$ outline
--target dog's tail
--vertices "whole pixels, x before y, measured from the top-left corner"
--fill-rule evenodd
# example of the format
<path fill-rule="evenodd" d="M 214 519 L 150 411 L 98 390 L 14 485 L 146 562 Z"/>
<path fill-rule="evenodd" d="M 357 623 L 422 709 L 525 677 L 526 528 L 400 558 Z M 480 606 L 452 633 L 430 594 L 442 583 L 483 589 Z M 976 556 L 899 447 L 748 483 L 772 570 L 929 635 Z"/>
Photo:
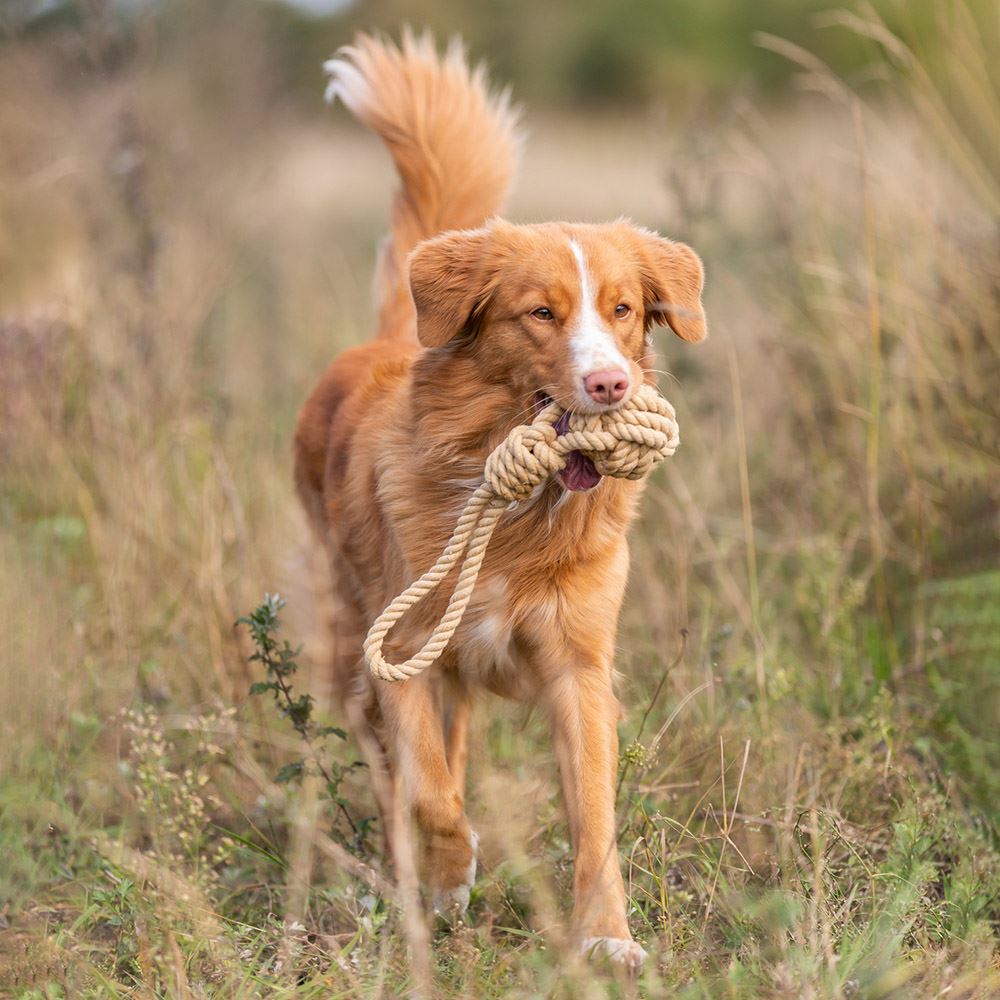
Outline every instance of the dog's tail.
<path fill-rule="evenodd" d="M 494 93 L 489 88 L 483 67 L 470 68 L 461 44 L 455 39 L 443 57 L 438 55 L 429 33 L 418 37 L 405 30 L 400 47 L 363 34 L 324 64 L 329 77 L 327 100 L 339 97 L 351 112 L 380 136 L 392 156 L 402 184 L 393 201 L 389 236 L 381 248 L 375 280 L 379 337 L 415 336 L 414 308 L 407 284 L 407 257 L 417 243 L 449 229 L 475 228 L 500 210 L 516 164 L 519 142 L 516 131 L 517 115 L 507 92 Z"/>

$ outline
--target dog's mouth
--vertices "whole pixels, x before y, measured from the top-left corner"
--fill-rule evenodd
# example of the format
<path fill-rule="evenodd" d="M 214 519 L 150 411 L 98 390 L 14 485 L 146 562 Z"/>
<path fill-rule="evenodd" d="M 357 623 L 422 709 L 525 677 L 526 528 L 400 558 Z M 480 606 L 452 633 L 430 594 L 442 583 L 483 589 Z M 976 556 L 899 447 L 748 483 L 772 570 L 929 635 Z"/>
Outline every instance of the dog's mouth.
<path fill-rule="evenodd" d="M 557 474 L 566 490 L 584 492 L 596 487 L 603 477 L 597 470 L 592 460 L 583 455 L 579 450 L 573 450 L 568 454 L 566 467 Z M 557 434 L 561 436 L 567 433 L 569 426 L 570 411 L 566 410 L 553 426 Z M 535 399 L 535 415 L 553 400 L 545 392 L 537 392 Z"/>

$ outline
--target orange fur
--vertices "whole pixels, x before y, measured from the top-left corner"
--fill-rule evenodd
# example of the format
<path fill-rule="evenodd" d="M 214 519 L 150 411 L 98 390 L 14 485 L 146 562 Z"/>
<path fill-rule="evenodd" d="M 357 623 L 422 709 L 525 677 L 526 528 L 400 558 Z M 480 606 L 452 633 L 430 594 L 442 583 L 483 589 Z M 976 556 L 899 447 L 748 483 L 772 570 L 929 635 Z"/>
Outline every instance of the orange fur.
<path fill-rule="evenodd" d="M 386 604 L 436 559 L 481 471 L 486 454 L 518 423 L 530 420 L 539 392 L 577 410 L 600 408 L 581 386 L 586 367 L 610 358 L 633 386 L 653 379 L 648 327 L 666 321 L 684 340 L 697 341 L 706 333 L 701 305 L 702 267 L 693 251 L 621 220 L 605 225 L 514 225 L 491 218 L 505 195 L 516 145 L 508 104 L 489 95 L 480 71 L 469 71 L 455 50 L 440 61 L 427 41 L 406 37 L 401 50 L 362 36 L 333 66 L 334 90 L 388 145 L 402 177 L 381 272 L 379 338 L 346 352 L 333 363 L 302 410 L 295 440 L 297 488 L 312 522 L 327 548 L 342 609 L 333 670 L 352 723 L 373 759 L 387 831 L 392 834 L 392 789 L 397 782 L 421 834 L 423 878 L 440 899 L 462 902 L 475 849 L 463 806 L 468 709 L 475 688 L 541 702 L 551 718 L 576 855 L 574 920 L 581 939 L 616 941 L 620 959 L 636 965 L 642 950 L 631 943 L 614 840 L 614 781 L 618 752 L 612 663 L 616 626 L 628 570 L 626 531 L 634 515 L 642 484 L 609 478 L 585 492 L 570 492 L 555 479 L 500 520 L 467 616 L 441 660 L 426 674 L 396 686 L 369 679 L 360 657 L 360 637 Z M 442 596 L 415 608 L 388 638 L 386 657 L 399 660 L 417 647 L 444 608 Z"/>

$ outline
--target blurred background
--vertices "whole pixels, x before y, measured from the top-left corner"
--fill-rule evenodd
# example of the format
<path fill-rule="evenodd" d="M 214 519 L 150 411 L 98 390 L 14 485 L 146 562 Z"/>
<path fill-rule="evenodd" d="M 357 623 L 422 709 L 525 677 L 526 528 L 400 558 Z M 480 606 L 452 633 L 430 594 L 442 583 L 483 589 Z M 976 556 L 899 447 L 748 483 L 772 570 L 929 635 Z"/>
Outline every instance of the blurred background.
<path fill-rule="evenodd" d="M 684 446 L 653 479 L 633 546 L 633 575 L 620 637 L 622 849 L 636 933 L 651 953 L 648 996 L 997 996 L 1000 790 L 1000 322 L 1000 10 L 994 0 L 833 4 L 825 0 L 590 0 L 473 4 L 456 0 L 161 0 L 3 0 L 0 4 L 0 730 L 0 996 L 391 995 L 412 985 L 413 970 L 389 895 L 357 888 L 343 853 L 381 870 L 371 802 L 352 744 L 332 738 L 327 751 L 344 775 L 334 790 L 274 783 L 274 774 L 301 750 L 285 720 L 246 691 L 261 672 L 234 621 L 270 590 L 285 596 L 284 633 L 304 646 L 297 682 L 325 713 L 323 572 L 292 493 L 290 437 L 298 408 L 335 352 L 369 336 L 371 270 L 394 182 L 387 155 L 341 108 L 323 105 L 321 62 L 360 29 L 430 28 L 441 42 L 457 33 L 525 108 L 526 153 L 507 214 L 517 221 L 632 219 L 695 246 L 706 263 L 710 340 L 696 348 L 659 333 L 663 391 L 677 406 Z M 555 931 L 572 872 L 544 722 L 524 709 L 488 700 L 475 716 L 469 808 L 485 846 L 469 927 L 436 935 L 428 967 L 441 996 L 604 995 L 617 987 L 586 977 L 567 987 Z"/>

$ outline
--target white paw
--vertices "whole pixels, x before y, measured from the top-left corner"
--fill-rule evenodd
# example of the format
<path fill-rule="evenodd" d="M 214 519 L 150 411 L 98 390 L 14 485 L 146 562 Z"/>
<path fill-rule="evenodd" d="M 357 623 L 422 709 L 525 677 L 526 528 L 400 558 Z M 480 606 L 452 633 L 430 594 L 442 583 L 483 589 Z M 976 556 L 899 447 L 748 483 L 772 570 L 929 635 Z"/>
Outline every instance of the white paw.
<path fill-rule="evenodd" d="M 604 937 L 591 937 L 581 940 L 581 952 L 586 955 L 595 957 L 606 956 L 614 963 L 622 966 L 631 973 L 638 973 L 642 968 L 646 955 L 645 950 L 636 942 L 631 939 Z"/>
<path fill-rule="evenodd" d="M 468 907 L 470 899 L 470 891 L 475 881 L 477 866 L 476 856 L 479 842 L 479 837 L 475 831 L 471 831 L 471 837 L 472 857 L 465 874 L 465 881 L 458 886 L 445 890 L 435 890 L 432 894 L 432 906 L 434 913 L 447 918 L 454 918 L 462 915 Z"/>

